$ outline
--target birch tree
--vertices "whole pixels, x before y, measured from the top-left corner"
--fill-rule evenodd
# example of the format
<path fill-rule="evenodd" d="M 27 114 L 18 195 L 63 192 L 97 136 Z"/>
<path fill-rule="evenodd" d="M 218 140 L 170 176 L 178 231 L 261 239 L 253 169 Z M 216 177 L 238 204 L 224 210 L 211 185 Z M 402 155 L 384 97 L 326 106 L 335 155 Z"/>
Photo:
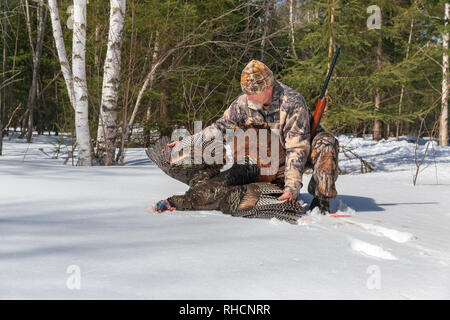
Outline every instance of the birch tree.
<path fill-rule="evenodd" d="M 442 35 L 444 52 L 443 55 L 442 72 L 443 76 L 442 81 L 442 100 L 441 105 L 440 126 L 439 141 L 441 146 L 448 146 L 448 95 L 449 91 L 448 86 L 448 74 L 449 60 L 449 56 L 447 51 L 449 46 L 449 34 L 447 28 Z M 448 20 L 450 17 L 450 4 L 445 2 L 445 26 L 448 27 Z"/>
<path fill-rule="evenodd" d="M 126 0 L 110 0 L 110 21 L 107 53 L 104 68 L 102 95 L 97 138 L 97 158 L 100 164 L 110 165 L 114 162 L 116 138 L 117 134 L 117 126 L 116 122 L 117 116 L 117 110 L 118 92 L 120 80 L 121 53 L 122 41 L 122 34 L 124 23 L 126 4 Z"/>
<path fill-rule="evenodd" d="M 69 62 L 67 56 L 64 41 L 61 25 L 58 8 L 56 0 L 48 0 L 48 3 L 50 11 L 52 27 L 54 42 L 55 40 L 55 46 L 57 50 L 58 57 L 68 93 L 68 94 L 72 107 L 75 108 L 74 101 L 74 94 L 73 77 Z"/>
<path fill-rule="evenodd" d="M 73 30 L 72 57 L 73 83 L 74 91 L 75 113 L 75 122 L 78 151 L 78 157 L 77 166 L 88 166 L 92 165 L 91 146 L 91 141 L 89 129 L 88 112 L 88 95 L 86 77 L 85 59 L 86 45 L 86 0 L 74 0 Z"/>

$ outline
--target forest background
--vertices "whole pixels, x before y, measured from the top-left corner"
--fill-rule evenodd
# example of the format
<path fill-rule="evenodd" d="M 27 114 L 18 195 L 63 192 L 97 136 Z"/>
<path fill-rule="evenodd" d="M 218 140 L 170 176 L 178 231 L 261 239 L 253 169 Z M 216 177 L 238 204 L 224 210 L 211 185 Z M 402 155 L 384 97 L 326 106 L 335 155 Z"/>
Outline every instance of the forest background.
<path fill-rule="evenodd" d="M 328 106 L 322 122 L 326 129 L 336 134 L 350 133 L 359 136 L 370 134 L 376 140 L 407 135 L 436 137 L 442 145 L 448 145 L 448 21 L 450 6 L 443 0 L 319 0 L 315 1 L 239 0 L 74 0 L 1 0 L 0 59 L 0 130 L 5 138 L 17 131 L 32 144 L 33 134 L 66 133 L 73 138 L 73 147 L 78 149 L 78 165 L 123 163 L 123 148 L 148 146 L 158 135 L 170 135 L 174 128 L 183 127 L 193 130 L 193 122 L 200 119 L 205 127 L 215 121 L 240 93 L 240 72 L 251 59 L 261 60 L 272 69 L 276 78 L 301 93 L 313 111 L 337 46 L 341 46 L 341 53 L 327 92 Z M 3 150 L 0 138 L 0 156 Z"/>

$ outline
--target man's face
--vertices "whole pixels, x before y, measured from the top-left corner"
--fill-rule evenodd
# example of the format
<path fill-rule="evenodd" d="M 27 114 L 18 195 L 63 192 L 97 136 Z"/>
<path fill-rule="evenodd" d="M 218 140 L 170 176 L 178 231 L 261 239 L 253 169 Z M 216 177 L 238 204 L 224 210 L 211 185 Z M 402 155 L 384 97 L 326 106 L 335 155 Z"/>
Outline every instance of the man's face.
<path fill-rule="evenodd" d="M 262 92 L 258 94 L 251 95 L 247 95 L 247 97 L 248 101 L 254 105 L 257 109 L 261 109 L 265 104 L 267 106 L 271 104 L 272 101 L 273 87 L 272 85 L 271 87 Z"/>

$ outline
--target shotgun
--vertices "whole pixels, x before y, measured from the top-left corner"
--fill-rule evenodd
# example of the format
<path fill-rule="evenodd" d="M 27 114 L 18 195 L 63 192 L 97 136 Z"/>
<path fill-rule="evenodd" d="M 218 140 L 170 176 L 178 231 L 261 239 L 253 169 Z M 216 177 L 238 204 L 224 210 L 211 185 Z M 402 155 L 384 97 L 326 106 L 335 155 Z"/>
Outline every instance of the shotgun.
<path fill-rule="evenodd" d="M 313 116 L 310 132 L 311 132 L 310 138 L 311 142 L 315 136 L 320 123 L 321 118 L 325 109 L 327 102 L 326 98 L 325 96 L 328 85 L 330 79 L 340 52 L 341 47 L 339 46 L 332 61 L 326 80 L 321 93 L 317 102 Z"/>

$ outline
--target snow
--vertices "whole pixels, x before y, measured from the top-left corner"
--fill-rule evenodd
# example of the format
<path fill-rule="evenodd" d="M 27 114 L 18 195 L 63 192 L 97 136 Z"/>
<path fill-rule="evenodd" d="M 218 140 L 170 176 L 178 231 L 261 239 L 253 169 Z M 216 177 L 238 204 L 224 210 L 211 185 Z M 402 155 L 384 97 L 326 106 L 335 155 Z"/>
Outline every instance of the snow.
<path fill-rule="evenodd" d="M 350 160 L 340 153 L 340 167 L 346 174 L 340 175 L 337 184 L 339 195 L 331 204 L 332 215 L 322 216 L 315 210 L 302 218 L 297 226 L 279 221 L 236 218 L 215 211 L 152 213 L 150 208 L 159 200 L 186 190 L 187 186 L 166 176 L 148 160 L 143 149 L 126 150 L 125 166 L 103 167 L 73 167 L 70 160 L 64 165 L 71 140 L 57 159 L 53 159 L 57 136 L 35 136 L 32 145 L 18 138 L 4 139 L 4 155 L 0 157 L 0 299 L 96 299 L 356 299 L 450 299 L 450 147 L 430 146 L 416 185 L 412 185 L 415 146 L 406 136 L 399 142 L 391 140 L 376 143 L 367 138 L 339 136 L 340 142 L 374 165 L 375 172 L 360 175 L 360 160 Z M 301 199 L 308 203 L 312 200 L 306 189 L 310 176 L 305 175 Z M 418 151 L 419 157 L 423 154 L 428 140 L 421 139 Z"/>

